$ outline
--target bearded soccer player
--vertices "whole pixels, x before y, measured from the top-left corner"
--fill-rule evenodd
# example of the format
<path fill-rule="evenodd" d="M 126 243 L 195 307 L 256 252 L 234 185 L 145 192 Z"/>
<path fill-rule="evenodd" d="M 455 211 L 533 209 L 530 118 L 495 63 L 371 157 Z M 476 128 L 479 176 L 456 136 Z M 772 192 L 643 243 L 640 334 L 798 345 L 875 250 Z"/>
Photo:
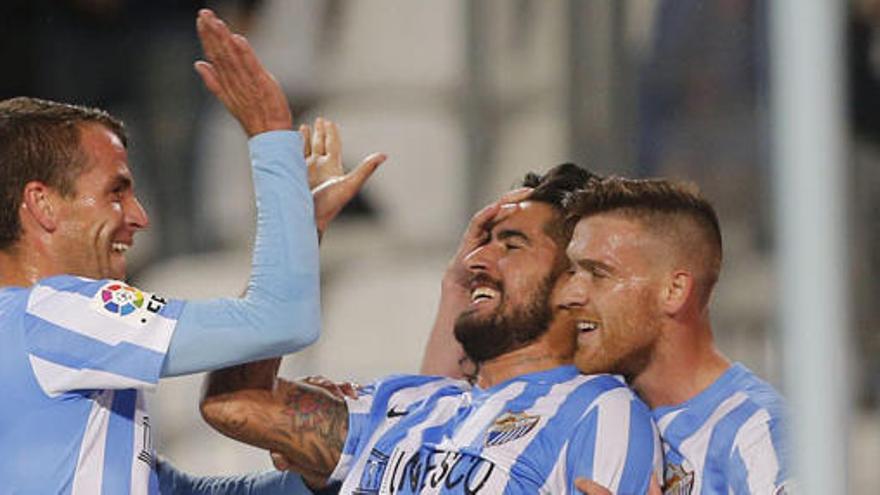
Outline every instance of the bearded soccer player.
<path fill-rule="evenodd" d="M 588 173 L 572 165 L 562 165 L 540 178 L 533 176 L 525 183 L 535 191 L 522 193 L 510 204 L 494 203 L 475 216 L 449 271 L 465 275 L 469 298 L 455 325 L 455 336 L 479 368 L 478 385 L 473 387 L 468 382 L 432 376 L 391 376 L 359 390 L 358 398 L 343 400 L 307 384 L 276 379 L 277 361 L 251 364 L 211 373 L 202 406 L 203 415 L 214 427 L 233 438 L 283 454 L 293 468 L 316 487 L 329 480 L 341 482 L 341 493 L 572 493 L 575 476 L 595 478 L 620 493 L 645 494 L 653 469 L 660 466 L 659 445 L 647 409 L 619 379 L 608 375 L 583 376 L 570 364 L 575 342 L 574 326 L 564 320 L 553 321 L 550 303 L 559 274 L 566 265 L 563 252 L 568 237 L 560 207 L 567 192 L 587 181 Z"/>
<path fill-rule="evenodd" d="M 0 479 L 4 488 L 16 493 L 110 494 L 158 492 L 151 428 L 142 392 L 153 387 L 160 377 L 182 375 L 294 351 L 313 342 L 319 331 L 318 255 L 315 216 L 299 134 L 293 132 L 288 102 L 277 82 L 260 64 L 244 38 L 233 35 L 211 11 L 201 11 L 197 22 L 207 60 L 196 64 L 207 86 L 239 121 L 249 138 L 258 211 L 257 236 L 248 291 L 242 298 L 190 302 L 165 299 L 122 283 L 126 273 L 126 251 L 133 245 L 135 234 L 149 225 L 148 217 L 136 196 L 127 158 L 125 134 L 121 124 L 103 111 L 29 98 L 0 101 L 0 315 L 3 344 L 0 348 L 0 387 L 5 403 L 0 409 Z"/>
<path fill-rule="evenodd" d="M 578 331 L 575 363 L 583 373 L 609 372 L 622 375 L 651 408 L 661 433 L 665 457 L 665 493 L 722 494 L 782 494 L 789 485 L 789 453 L 785 438 L 785 406 L 779 393 L 740 364 L 733 364 L 714 347 L 708 305 L 721 268 L 722 250 L 720 227 L 713 207 L 691 186 L 669 180 L 632 180 L 609 177 L 576 194 L 570 210 L 577 222 L 567 253 L 573 268 L 560 288 L 559 306 Z"/>

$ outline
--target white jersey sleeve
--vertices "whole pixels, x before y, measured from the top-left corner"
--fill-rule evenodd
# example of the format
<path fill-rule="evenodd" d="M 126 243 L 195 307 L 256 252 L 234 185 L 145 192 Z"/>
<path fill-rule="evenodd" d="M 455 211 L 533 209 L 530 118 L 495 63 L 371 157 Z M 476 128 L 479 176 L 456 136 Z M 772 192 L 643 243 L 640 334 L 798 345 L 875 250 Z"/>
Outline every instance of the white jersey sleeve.
<path fill-rule="evenodd" d="M 59 276 L 42 280 L 30 290 L 23 318 L 25 344 L 32 369 L 38 383 L 47 395 L 52 396 L 75 390 L 150 388 L 158 382 L 164 358 L 184 302 L 169 301 L 118 281 L 108 280 L 94 280 L 69 276 Z"/>

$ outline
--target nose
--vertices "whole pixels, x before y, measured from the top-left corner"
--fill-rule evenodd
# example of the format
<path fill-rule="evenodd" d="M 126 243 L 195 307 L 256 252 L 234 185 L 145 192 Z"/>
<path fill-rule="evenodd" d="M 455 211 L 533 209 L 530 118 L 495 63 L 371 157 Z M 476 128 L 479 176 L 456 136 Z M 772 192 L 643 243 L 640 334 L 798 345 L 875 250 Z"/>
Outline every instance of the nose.
<path fill-rule="evenodd" d="M 586 284 L 581 276 L 574 274 L 565 281 L 560 289 L 558 307 L 565 309 L 574 309 L 582 307 L 587 304 L 588 292 Z"/>
<path fill-rule="evenodd" d="M 139 201 L 136 196 L 131 196 L 130 200 L 125 210 L 125 218 L 126 224 L 134 230 L 139 230 L 146 229 L 149 225 L 149 218 L 145 210 Z"/>
<path fill-rule="evenodd" d="M 493 264 L 493 259 L 494 259 L 492 246 L 491 243 L 480 246 L 467 255 L 464 260 L 465 265 L 470 273 L 488 272 Z"/>

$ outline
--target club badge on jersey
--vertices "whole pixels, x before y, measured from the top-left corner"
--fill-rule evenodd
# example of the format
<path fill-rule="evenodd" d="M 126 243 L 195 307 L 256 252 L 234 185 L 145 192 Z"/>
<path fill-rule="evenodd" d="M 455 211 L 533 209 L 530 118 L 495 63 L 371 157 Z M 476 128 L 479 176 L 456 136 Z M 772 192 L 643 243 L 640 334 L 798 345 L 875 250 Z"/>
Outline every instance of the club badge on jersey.
<path fill-rule="evenodd" d="M 690 495 L 694 484 L 694 472 L 686 470 L 683 465 L 673 464 L 667 464 L 665 471 L 664 495 Z"/>
<path fill-rule="evenodd" d="M 531 416 L 521 412 L 507 412 L 496 419 L 488 430 L 485 440 L 485 447 L 497 446 L 520 438 L 526 435 L 533 430 L 540 420 L 539 416 Z"/>

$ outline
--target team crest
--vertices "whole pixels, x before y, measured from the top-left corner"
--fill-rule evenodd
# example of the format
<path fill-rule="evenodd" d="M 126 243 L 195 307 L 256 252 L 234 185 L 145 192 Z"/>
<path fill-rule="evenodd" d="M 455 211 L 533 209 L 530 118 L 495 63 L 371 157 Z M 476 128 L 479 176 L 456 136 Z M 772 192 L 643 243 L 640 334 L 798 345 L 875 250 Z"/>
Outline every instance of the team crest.
<path fill-rule="evenodd" d="M 540 420 L 540 416 L 531 416 L 524 413 L 518 413 L 508 412 L 497 418 L 489 429 L 485 441 L 485 447 L 497 446 L 520 438 L 531 432 Z"/>
<path fill-rule="evenodd" d="M 664 495 L 690 495 L 694 484 L 694 473 L 686 471 L 682 465 L 668 464 L 665 470 L 665 482 L 663 491 Z"/>

